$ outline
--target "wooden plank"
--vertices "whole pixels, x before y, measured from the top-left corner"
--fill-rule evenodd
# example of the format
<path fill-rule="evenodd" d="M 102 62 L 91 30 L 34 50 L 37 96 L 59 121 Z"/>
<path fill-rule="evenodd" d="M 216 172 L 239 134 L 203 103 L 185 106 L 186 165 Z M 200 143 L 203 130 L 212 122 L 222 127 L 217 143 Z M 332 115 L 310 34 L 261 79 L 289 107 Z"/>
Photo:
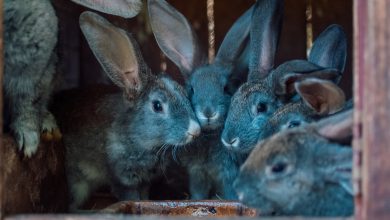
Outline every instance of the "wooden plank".
<path fill-rule="evenodd" d="M 7 217 L 5 220 L 188 220 L 199 219 L 216 220 L 220 220 L 221 218 L 211 218 L 191 217 L 178 217 L 156 216 L 140 216 L 118 215 L 94 215 L 89 215 L 23 215 Z M 274 217 L 276 218 L 262 217 L 255 218 L 249 217 L 244 217 L 236 218 L 223 218 L 221 219 L 228 220 L 257 220 L 255 219 L 264 220 L 353 220 L 353 218 L 316 218 L 294 217 Z"/>
<path fill-rule="evenodd" d="M 0 85 L 3 85 L 4 59 L 3 46 L 3 11 L 4 10 L 0 10 Z M 0 219 L 3 219 L 4 215 L 4 186 L 4 174 L 1 168 L 0 170 Z M 0 92 L 0 140 L 2 140 L 3 138 L 3 89 L 1 89 Z M 0 141 L 0 164 L 3 164 L 4 158 L 4 147 Z M 3 0 L 0 0 L 0 8 L 2 9 L 3 7 Z"/>
<path fill-rule="evenodd" d="M 364 50 L 366 34 L 367 27 L 366 26 L 367 15 L 366 11 L 367 7 L 367 1 L 363 1 L 359 0 L 354 2 L 354 46 L 354 90 L 354 138 L 353 142 L 354 154 L 354 186 L 357 193 L 355 197 L 355 215 L 356 219 L 362 219 L 362 196 L 361 192 L 362 184 L 362 174 L 361 174 L 363 146 L 362 139 L 362 113 L 364 88 L 363 84 L 365 76 L 364 73 L 365 66 L 364 57 Z"/>
<path fill-rule="evenodd" d="M 390 189 L 389 185 L 390 179 L 390 146 L 389 148 L 390 138 L 389 132 L 390 126 L 390 74 L 388 66 L 388 62 L 390 59 L 390 27 L 387 22 L 390 18 L 390 2 L 387 0 L 379 0 L 375 1 L 367 0 L 355 0 L 355 4 L 359 6 L 355 8 L 355 16 L 360 17 L 357 23 L 358 33 L 357 39 L 357 44 L 362 46 L 355 57 L 356 62 L 363 62 L 356 71 L 359 76 L 365 78 L 359 78 L 357 87 L 360 96 L 359 98 L 361 106 L 363 159 L 362 164 L 362 206 L 357 215 L 358 219 L 376 220 L 389 219 L 390 213 Z"/>

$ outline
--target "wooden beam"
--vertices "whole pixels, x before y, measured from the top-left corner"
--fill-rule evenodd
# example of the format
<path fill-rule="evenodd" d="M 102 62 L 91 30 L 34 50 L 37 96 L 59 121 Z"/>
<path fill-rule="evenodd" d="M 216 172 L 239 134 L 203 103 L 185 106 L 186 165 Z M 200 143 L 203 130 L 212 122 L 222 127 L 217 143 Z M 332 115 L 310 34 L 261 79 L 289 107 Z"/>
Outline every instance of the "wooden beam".
<path fill-rule="evenodd" d="M 390 181 L 390 137 L 389 133 L 390 127 L 390 70 L 389 66 L 390 54 L 390 27 L 388 23 L 390 19 L 390 1 L 386 0 L 355 0 L 355 28 L 357 53 L 355 55 L 355 71 L 359 79 L 355 80 L 356 88 L 355 92 L 356 96 L 357 112 L 361 121 L 362 129 L 362 135 L 361 146 L 363 147 L 362 170 L 362 207 L 358 206 L 356 214 L 357 219 L 369 219 L 382 220 L 389 219 L 390 213 L 390 189 L 389 185 Z"/>
<path fill-rule="evenodd" d="M 3 83 L 4 61 L 3 44 L 3 0 L 0 0 L 0 52 L 0 84 L 2 87 Z M 0 219 L 3 219 L 4 215 L 3 214 L 3 208 L 4 206 L 3 201 L 4 195 L 3 190 L 4 190 L 2 186 L 4 186 L 4 175 L 2 171 L 2 169 L 0 169 Z M 3 93 L 2 95 L 3 89 L 0 89 L 0 140 L 4 139 L 3 138 Z M 3 150 L 2 141 L 0 141 L 0 164 L 3 164 L 4 158 Z"/>

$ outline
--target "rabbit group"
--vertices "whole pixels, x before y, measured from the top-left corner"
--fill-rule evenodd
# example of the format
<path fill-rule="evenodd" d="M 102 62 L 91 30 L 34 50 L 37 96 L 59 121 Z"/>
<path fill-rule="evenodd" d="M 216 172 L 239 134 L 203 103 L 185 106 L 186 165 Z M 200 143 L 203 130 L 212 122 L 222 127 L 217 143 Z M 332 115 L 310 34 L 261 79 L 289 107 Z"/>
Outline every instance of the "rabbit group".
<path fill-rule="evenodd" d="M 220 135 L 229 106 L 231 95 L 236 89 L 230 80 L 235 74 L 244 71 L 239 68 L 238 60 L 242 55 L 249 39 L 250 22 L 253 8 L 248 9 L 233 25 L 226 35 L 213 62 L 208 65 L 206 54 L 202 49 L 195 32 L 184 16 L 167 2 L 159 0 L 148 0 L 148 6 L 151 26 L 153 33 L 160 48 L 170 60 L 178 66 L 185 80 L 185 84 L 191 103 L 202 129 L 202 135 L 195 143 L 179 152 L 179 159 L 186 168 L 189 175 L 189 187 L 191 199 L 207 199 L 211 197 L 216 197 L 226 199 L 237 199 L 236 195 L 232 187 L 232 183 L 238 171 L 238 165 L 243 162 L 244 156 L 229 152 L 220 141 Z"/>
<path fill-rule="evenodd" d="M 344 142 L 331 142 L 341 139 L 344 133 L 330 126 L 338 121 L 341 130 L 349 129 L 344 127 L 343 119 L 351 123 L 351 110 L 346 117 L 345 113 L 328 118 L 319 124 L 325 127 L 309 130 L 299 127 L 305 124 L 336 113 L 349 108 L 349 103 L 345 103 L 345 95 L 337 85 L 345 66 L 346 58 L 346 38 L 341 26 L 331 25 L 316 39 L 307 60 L 294 60 L 285 62 L 273 70 L 273 61 L 280 28 L 277 21 L 273 20 L 268 27 L 254 20 L 271 11 L 282 10 L 276 1 L 256 1 L 251 24 L 251 59 L 249 63 L 249 71 L 248 82 L 242 85 L 233 96 L 222 134 L 222 142 L 228 148 L 239 153 L 252 152 L 241 168 L 234 185 L 240 200 L 246 204 L 260 209 L 261 215 L 309 215 L 328 216 L 351 215 L 353 211 L 352 189 L 350 184 L 351 178 L 352 151 L 350 147 L 339 145 Z M 321 132 L 328 134 L 325 139 Z M 255 41 L 261 39 L 263 44 Z M 346 135 L 350 138 L 351 132 Z"/>
<path fill-rule="evenodd" d="M 238 199 L 249 205 L 260 209 L 262 214 L 313 215 L 348 215 L 353 211 L 352 190 L 350 186 L 351 148 L 340 144 L 339 138 L 329 134 L 329 124 L 349 120 L 350 111 L 314 124 L 309 123 L 346 109 L 344 92 L 337 86 L 344 70 L 346 59 L 346 38 L 341 26 L 331 25 L 316 39 L 307 60 L 296 60 L 288 61 L 274 68 L 274 59 L 277 49 L 284 11 L 283 0 L 259 0 L 236 21 L 226 35 L 213 62 L 209 63 L 193 29 L 185 17 L 164 0 L 147 0 L 151 27 L 158 45 L 165 55 L 178 66 L 185 80 L 185 87 L 181 86 L 164 73 L 154 75 L 143 59 L 137 44 L 130 33 L 113 25 L 106 19 L 94 12 L 83 12 L 79 19 L 82 32 L 96 58 L 107 75 L 121 91 L 104 91 L 99 95 L 80 95 L 62 109 L 67 118 L 57 118 L 66 150 L 66 170 L 69 188 L 71 211 L 78 210 L 93 191 L 107 184 L 119 200 L 148 199 L 149 188 L 152 180 L 163 175 L 167 166 L 165 155 L 159 153 L 172 146 L 177 153 L 177 166 L 185 166 L 189 176 L 189 187 L 191 199 L 207 199 L 211 198 Z M 47 109 L 57 58 L 55 47 L 57 40 L 57 19 L 49 0 L 19 5 L 17 1 L 5 0 L 5 92 L 9 105 L 11 116 L 10 126 L 15 135 L 19 148 L 29 157 L 38 149 L 40 132 L 45 131 L 60 135 L 53 116 Z M 109 2 L 102 0 L 71 0 L 77 3 L 98 11 L 127 18 L 136 16 L 143 4 L 138 0 L 113 0 Z M 238 76 L 248 81 L 241 85 L 234 84 L 232 79 L 249 68 L 248 75 Z M 24 20 L 22 12 L 37 16 L 32 25 Z M 29 40 L 17 36 L 27 31 L 33 34 Z M 315 201 L 318 206 L 310 206 Z"/>

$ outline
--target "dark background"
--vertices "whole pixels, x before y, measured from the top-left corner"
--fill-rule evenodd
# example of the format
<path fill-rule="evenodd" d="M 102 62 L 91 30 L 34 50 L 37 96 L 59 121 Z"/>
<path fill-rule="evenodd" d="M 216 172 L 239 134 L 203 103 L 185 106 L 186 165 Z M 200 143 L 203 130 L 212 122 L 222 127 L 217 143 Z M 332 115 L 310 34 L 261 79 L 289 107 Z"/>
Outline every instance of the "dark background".
<path fill-rule="evenodd" d="M 79 87 L 101 82 L 110 83 L 101 69 L 82 35 L 78 26 L 78 18 L 80 13 L 86 9 L 67 0 L 56 0 L 55 4 L 60 21 L 60 44 L 59 49 L 61 61 L 60 87 L 61 89 Z M 313 15 L 312 19 L 314 38 L 330 24 L 337 23 L 344 27 L 348 37 L 348 60 L 347 67 L 340 85 L 346 93 L 347 97 L 351 97 L 352 91 L 352 23 L 352 0 L 312 0 Z M 309 0 L 285 0 L 285 17 L 276 61 L 276 65 L 291 59 L 301 59 L 306 57 L 306 10 Z M 160 65 L 163 59 L 147 21 L 148 17 L 145 5 L 142 12 L 136 17 L 129 19 L 123 19 L 118 17 L 105 15 L 110 21 L 134 34 L 141 48 L 145 60 L 155 73 L 160 72 Z M 256 1 L 254 0 L 215 0 L 215 24 L 216 48 L 217 50 L 226 33 L 236 19 Z M 203 47 L 207 49 L 207 29 L 206 0 L 167 0 L 189 20 L 198 35 Z M 182 80 L 179 72 L 175 65 L 167 59 L 167 72 L 177 80 Z"/>

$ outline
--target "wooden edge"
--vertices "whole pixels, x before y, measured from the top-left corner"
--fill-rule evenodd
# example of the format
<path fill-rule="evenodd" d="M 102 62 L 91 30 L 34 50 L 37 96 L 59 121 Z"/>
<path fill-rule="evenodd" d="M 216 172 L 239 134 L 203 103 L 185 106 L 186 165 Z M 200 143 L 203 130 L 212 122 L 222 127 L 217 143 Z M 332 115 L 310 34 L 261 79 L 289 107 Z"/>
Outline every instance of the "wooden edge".
<path fill-rule="evenodd" d="M 117 215 L 105 214 L 83 215 L 67 215 L 61 214 L 63 215 L 25 215 L 11 216 L 4 219 L 7 220 L 126 220 L 170 220 L 192 220 L 200 219 L 202 218 L 186 217 L 176 217 L 154 216 L 143 216 Z M 231 220 L 251 220 L 255 219 L 264 220 L 352 220 L 355 219 L 350 217 L 348 218 L 324 218 L 286 217 L 278 217 L 274 218 L 264 217 L 253 218 L 249 217 L 240 217 L 220 218 L 205 218 L 208 220 L 218 220 L 222 219 Z"/>
<path fill-rule="evenodd" d="M 237 217 L 235 216 L 254 217 L 259 216 L 259 213 L 256 209 L 250 208 L 237 201 L 202 200 L 170 200 L 168 201 L 125 201 L 116 203 L 102 210 L 101 212 L 113 214 L 117 213 L 139 215 L 151 215 L 174 216 L 182 216 L 205 217 Z"/>
<path fill-rule="evenodd" d="M 4 63 L 3 42 L 3 11 L 5 10 L 0 10 L 0 85 L 3 85 L 3 81 Z M 4 175 L 2 171 L 4 169 L 0 169 L 0 216 L 0 220 L 3 219 L 3 206 L 3 197 L 4 199 L 3 189 Z M 0 92 L 0 115 L 3 116 L 3 89 L 1 89 Z M 4 154 L 3 150 L 2 141 L 0 141 L 0 167 L 3 162 Z M 4 139 L 3 138 L 3 117 L 0 117 L 0 140 Z M 3 0 L 0 0 L 0 8 L 3 9 Z"/>

